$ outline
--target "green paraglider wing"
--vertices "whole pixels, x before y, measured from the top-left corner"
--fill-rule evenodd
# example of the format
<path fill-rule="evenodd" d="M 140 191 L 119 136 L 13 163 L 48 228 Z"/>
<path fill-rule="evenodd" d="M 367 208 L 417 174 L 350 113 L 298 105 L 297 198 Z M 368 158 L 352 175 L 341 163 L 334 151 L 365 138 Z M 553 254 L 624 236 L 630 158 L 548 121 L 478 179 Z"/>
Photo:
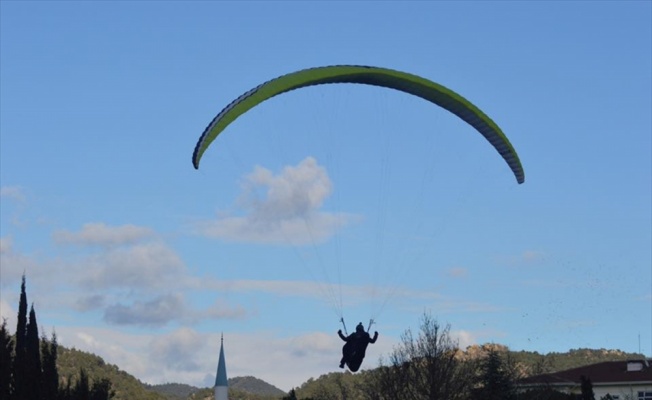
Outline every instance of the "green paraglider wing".
<path fill-rule="evenodd" d="M 193 155 L 193 166 L 198 169 L 200 160 L 207 148 L 224 129 L 242 114 L 271 97 L 296 89 L 316 85 L 334 83 L 354 83 L 371 85 L 394 89 L 420 97 L 441 107 L 456 115 L 481 133 L 500 154 L 507 163 L 519 183 L 524 183 L 524 172 L 517 153 L 501 129 L 483 112 L 469 101 L 450 89 L 424 78 L 404 72 L 382 68 L 366 66 L 341 65 L 306 69 L 284 75 L 266 82 L 241 95 L 220 111 L 203 132 L 195 148 Z"/>

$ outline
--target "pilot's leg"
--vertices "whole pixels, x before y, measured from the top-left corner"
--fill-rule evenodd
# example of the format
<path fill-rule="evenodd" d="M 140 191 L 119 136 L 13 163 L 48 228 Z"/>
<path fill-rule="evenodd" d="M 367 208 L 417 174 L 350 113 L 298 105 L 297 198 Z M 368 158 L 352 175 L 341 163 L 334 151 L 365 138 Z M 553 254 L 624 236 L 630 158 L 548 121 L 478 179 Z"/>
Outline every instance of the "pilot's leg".
<path fill-rule="evenodd" d="M 344 366 L 351 352 L 352 347 L 350 342 L 348 342 L 343 346 L 342 351 L 342 358 L 340 362 L 340 368 L 344 368 Z"/>

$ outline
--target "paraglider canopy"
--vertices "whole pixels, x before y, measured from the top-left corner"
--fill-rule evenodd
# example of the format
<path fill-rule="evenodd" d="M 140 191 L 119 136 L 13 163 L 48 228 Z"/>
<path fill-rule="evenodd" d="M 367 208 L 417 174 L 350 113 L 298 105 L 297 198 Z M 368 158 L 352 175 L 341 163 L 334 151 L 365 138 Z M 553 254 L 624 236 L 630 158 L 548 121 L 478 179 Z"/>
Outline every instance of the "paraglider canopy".
<path fill-rule="evenodd" d="M 238 117 L 269 98 L 297 89 L 316 85 L 338 83 L 353 83 L 371 85 L 393 89 L 417 96 L 448 110 L 466 122 L 486 138 L 499 153 L 512 171 L 518 183 L 523 183 L 525 178 L 523 168 L 515 150 L 505 135 L 495 122 L 476 106 L 457 93 L 441 85 L 422 77 L 404 72 L 378 67 L 350 65 L 338 65 L 306 69 L 287 74 L 268 81 L 246 92 L 234 100 L 218 113 L 204 131 L 197 143 L 193 155 L 193 165 L 197 169 L 203 154 L 220 133 Z"/>

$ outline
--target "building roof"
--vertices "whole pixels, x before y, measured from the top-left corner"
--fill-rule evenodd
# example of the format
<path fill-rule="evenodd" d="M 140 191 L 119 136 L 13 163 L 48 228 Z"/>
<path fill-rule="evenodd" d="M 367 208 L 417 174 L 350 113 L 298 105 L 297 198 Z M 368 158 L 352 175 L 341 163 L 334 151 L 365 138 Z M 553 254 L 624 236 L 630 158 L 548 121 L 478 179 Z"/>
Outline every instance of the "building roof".
<path fill-rule="evenodd" d="M 530 377 L 520 380 L 518 384 L 526 386 L 537 384 L 580 384 L 582 376 L 590 379 L 593 385 L 616 384 L 652 384 L 652 360 L 649 359 L 645 360 L 615 361 L 603 362 L 548 374 L 544 374 Z"/>
<path fill-rule="evenodd" d="M 215 387 L 228 387 L 228 384 L 226 370 L 224 353 L 223 348 L 223 336 L 221 342 L 219 358 L 215 383 Z"/>

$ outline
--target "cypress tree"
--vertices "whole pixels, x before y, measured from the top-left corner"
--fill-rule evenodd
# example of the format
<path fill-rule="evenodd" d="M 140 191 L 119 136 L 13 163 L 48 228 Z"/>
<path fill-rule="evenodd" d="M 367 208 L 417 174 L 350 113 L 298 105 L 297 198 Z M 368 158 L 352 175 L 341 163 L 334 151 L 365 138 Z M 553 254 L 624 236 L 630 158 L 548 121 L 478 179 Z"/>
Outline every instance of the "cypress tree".
<path fill-rule="evenodd" d="M 55 332 L 54 334 L 53 332 L 51 341 L 44 337 L 41 342 L 42 362 L 43 373 L 42 378 L 43 383 L 41 393 L 41 398 L 44 400 L 57 399 L 59 394 L 59 378 L 56 366 L 58 355 L 58 345 Z"/>
<path fill-rule="evenodd" d="M 82 367 L 80 370 L 80 375 L 78 380 L 75 386 L 73 395 L 73 399 L 78 400 L 85 400 L 89 398 L 90 394 L 90 388 L 88 376 L 84 369 Z"/>
<path fill-rule="evenodd" d="M 94 382 L 91 390 L 89 400 L 110 400 L 114 395 L 114 391 L 111 389 L 112 385 L 110 381 L 105 378 L 101 378 L 98 382 Z"/>
<path fill-rule="evenodd" d="M 40 352 L 40 343 L 35 310 L 32 304 L 29 316 L 29 321 L 27 326 L 26 345 L 26 367 L 28 385 L 26 393 L 28 393 L 27 399 L 36 400 L 41 398 L 40 393 L 42 382 L 42 374 Z"/>
<path fill-rule="evenodd" d="M 284 400 L 297 400 L 297 398 L 296 394 L 295 389 L 291 389 L 287 396 L 285 396 L 281 399 Z"/>
<path fill-rule="evenodd" d="M 4 320 L 0 328 L 0 399 L 9 399 L 12 392 L 13 383 L 12 382 L 12 370 L 11 372 L 13 358 L 12 354 L 13 350 L 13 341 L 6 327 L 6 320 Z"/>
<path fill-rule="evenodd" d="M 58 399 L 63 400 L 72 400 L 73 398 L 73 394 L 72 377 L 70 376 L 69 375 L 65 381 L 65 384 L 60 387 L 58 394 Z"/>
<path fill-rule="evenodd" d="M 18 313 L 18 318 L 16 332 L 15 352 L 13 368 L 14 384 L 14 399 L 19 400 L 30 400 L 28 396 L 29 387 L 30 383 L 28 378 L 27 357 L 27 307 L 26 282 L 25 275 L 22 276 L 21 290 Z"/>

